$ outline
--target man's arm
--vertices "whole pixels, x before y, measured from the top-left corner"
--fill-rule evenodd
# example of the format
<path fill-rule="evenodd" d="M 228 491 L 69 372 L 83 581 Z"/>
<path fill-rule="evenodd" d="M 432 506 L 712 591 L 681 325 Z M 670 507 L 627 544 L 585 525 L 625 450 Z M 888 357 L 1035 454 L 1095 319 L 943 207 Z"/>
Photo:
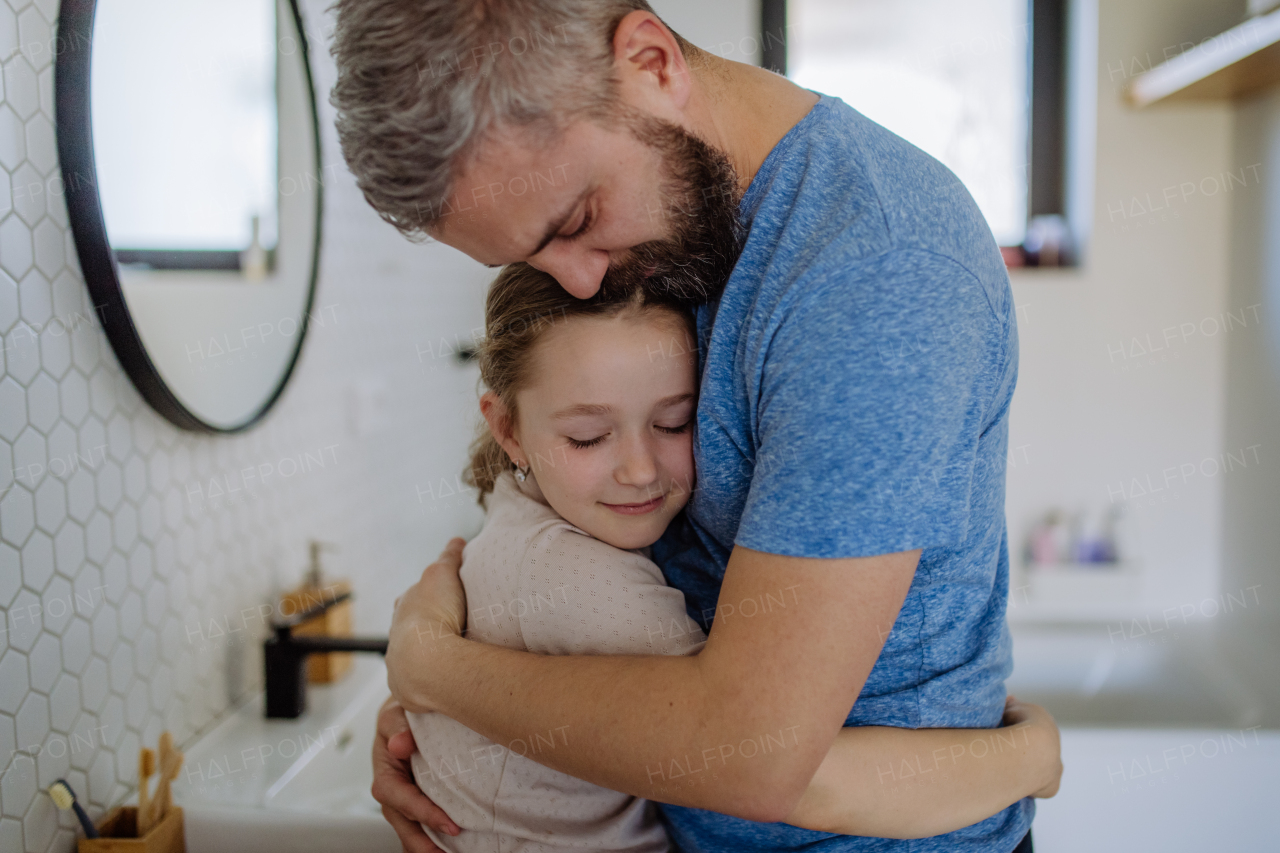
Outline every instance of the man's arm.
<path fill-rule="evenodd" d="M 1062 770 L 1059 733 L 1053 718 L 1042 707 L 1008 698 L 1001 729 L 904 729 L 868 726 L 843 728 L 787 822 L 803 828 L 845 834 L 891 838 L 923 838 L 955 831 L 990 817 L 1026 796 L 1051 797 L 1056 794 Z"/>
<path fill-rule="evenodd" d="M 442 712 L 500 744 L 531 743 L 538 733 L 563 732 L 555 747 L 530 756 L 551 767 L 609 788 L 669 803 L 708 809 L 759 821 L 782 821 L 791 814 L 832 744 L 880 652 L 910 586 L 920 551 L 863 558 L 813 559 L 779 556 L 737 547 L 730 557 L 719 599 L 721 610 L 702 653 L 694 657 L 542 656 L 469 641 L 458 635 L 464 616 L 456 552 L 446 552 L 400 600 L 392 627 L 387 662 L 392 693 L 408 710 Z"/>
<path fill-rule="evenodd" d="M 984 819 L 1025 796 L 1054 797 L 1062 773 L 1058 728 L 1045 709 L 1009 698 L 1002 729 L 958 729 L 909 730 L 880 727 L 843 727 L 787 822 L 799 827 L 835 833 L 895 838 L 920 838 L 948 832 Z M 416 786 L 408 760 L 416 749 L 402 708 L 389 699 L 379 716 L 373 751 L 374 775 L 373 793 L 408 853 L 445 853 L 422 831 L 419 822 L 428 824 L 444 835 L 457 835 L 461 830 Z"/>

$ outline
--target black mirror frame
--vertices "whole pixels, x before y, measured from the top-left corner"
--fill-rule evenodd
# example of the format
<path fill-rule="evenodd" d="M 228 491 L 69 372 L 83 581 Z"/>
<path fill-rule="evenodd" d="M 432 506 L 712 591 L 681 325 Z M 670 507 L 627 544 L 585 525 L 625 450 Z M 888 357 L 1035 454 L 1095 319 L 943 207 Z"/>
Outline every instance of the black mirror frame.
<path fill-rule="evenodd" d="M 322 182 L 316 182 L 317 208 L 307 297 L 299 325 L 298 342 L 276 388 L 254 415 L 234 427 L 220 427 L 208 423 L 189 410 L 168 387 L 149 355 L 125 304 L 115 256 L 109 242 L 98 189 L 91 116 L 91 76 L 92 38 L 97 0 L 63 0 L 60 6 L 54 71 L 56 139 L 66 205 L 82 274 L 100 322 L 122 367 L 150 406 L 176 426 L 186 430 L 209 433 L 237 433 L 256 425 L 279 399 L 298 362 L 314 304 L 320 253 L 324 198 Z M 298 37 L 310 104 L 315 163 L 322 163 L 318 113 L 307 38 L 297 0 L 288 0 Z"/>

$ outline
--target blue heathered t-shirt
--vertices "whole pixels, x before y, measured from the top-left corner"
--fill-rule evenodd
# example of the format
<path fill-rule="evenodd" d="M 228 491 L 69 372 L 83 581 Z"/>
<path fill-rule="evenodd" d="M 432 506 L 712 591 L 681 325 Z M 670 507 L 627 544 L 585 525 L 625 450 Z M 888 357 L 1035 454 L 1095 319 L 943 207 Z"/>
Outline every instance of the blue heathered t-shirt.
<path fill-rule="evenodd" d="M 740 214 L 749 231 L 743 252 L 721 298 L 697 311 L 702 376 L 694 439 L 699 488 L 652 552 L 670 583 L 685 593 L 690 615 L 709 629 L 730 551 L 736 545 L 768 553 L 816 558 L 859 557 L 922 549 L 919 565 L 901 612 L 846 724 L 906 727 L 994 727 L 1001 721 L 1012 648 L 1005 618 L 1009 564 L 1004 509 L 1008 411 L 1019 363 L 1014 308 L 1005 266 L 986 222 L 958 178 L 938 162 L 835 98 L 825 96 L 771 151 L 742 200 Z M 1030 827 L 1035 805 L 1027 798 L 988 820 L 949 835 L 910 841 L 841 836 L 665 805 L 661 812 L 682 851 L 979 851 L 1010 853 Z"/>

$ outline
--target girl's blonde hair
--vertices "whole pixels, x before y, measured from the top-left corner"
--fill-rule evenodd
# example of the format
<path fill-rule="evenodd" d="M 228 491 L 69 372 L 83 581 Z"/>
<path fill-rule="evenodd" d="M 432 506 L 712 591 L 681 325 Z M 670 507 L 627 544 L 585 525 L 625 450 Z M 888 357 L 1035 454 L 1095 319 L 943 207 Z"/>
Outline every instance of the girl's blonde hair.
<path fill-rule="evenodd" d="M 692 338 L 695 334 L 692 314 L 677 303 L 636 287 L 626 299 L 579 299 L 571 295 L 550 275 L 524 263 L 507 265 L 491 285 L 486 300 L 485 336 L 476 353 L 483 384 L 502 401 L 511 425 L 517 420 L 516 395 L 528 382 L 532 354 L 542 335 L 556 324 L 578 316 L 612 317 L 627 312 L 667 311 L 680 318 Z M 514 464 L 487 426 L 483 426 L 471 449 L 471 464 L 463 480 L 477 489 L 481 506 L 503 472 L 516 470 Z"/>

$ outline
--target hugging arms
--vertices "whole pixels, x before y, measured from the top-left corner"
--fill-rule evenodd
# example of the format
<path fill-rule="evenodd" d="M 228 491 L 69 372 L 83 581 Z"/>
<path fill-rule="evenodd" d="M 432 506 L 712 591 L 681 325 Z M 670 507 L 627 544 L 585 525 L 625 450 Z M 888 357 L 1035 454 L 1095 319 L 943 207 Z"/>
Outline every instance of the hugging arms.
<path fill-rule="evenodd" d="M 822 692 L 804 690 L 804 681 L 823 677 L 821 665 L 787 657 L 787 638 L 800 642 L 798 658 L 824 641 L 804 632 L 825 619 L 842 619 L 839 588 L 810 592 L 810 584 L 838 567 L 788 560 L 783 575 L 766 579 L 764 566 L 746 563 L 746 573 L 761 579 L 755 586 L 726 584 L 722 602 L 779 599 L 778 589 L 791 588 L 797 603 L 829 601 L 815 612 L 792 606 L 746 618 L 717 620 L 702 654 L 692 657 L 553 657 L 513 651 L 470 641 L 454 633 L 467 612 L 456 577 L 461 561 L 461 540 L 455 540 L 400 602 L 388 663 L 395 692 L 410 709 L 468 713 L 461 721 L 500 744 L 531 740 L 531 733 L 560 729 L 568 734 L 554 749 L 531 756 L 537 761 L 605 786 L 662 801 L 831 832 L 898 838 L 933 836 L 983 820 L 1024 796 L 1052 796 L 1060 773 L 1056 726 L 1038 707 L 1014 704 L 1006 718 L 1009 728 L 996 730 L 941 729 L 912 730 L 870 726 L 842 728 L 843 712 L 829 731 L 814 737 L 804 732 L 818 716 L 802 712 Z M 410 851 L 434 849 L 413 821 L 421 821 L 447 833 L 448 817 L 425 799 L 402 768 L 413 748 L 399 706 L 390 703 L 380 718 L 375 755 L 375 793 Z M 788 746 L 748 756 L 746 748 L 718 761 L 719 746 L 760 739 L 767 733 Z M 619 679 L 650 678 L 649 699 L 642 707 L 608 686 Z M 841 626 L 874 649 L 878 634 Z M 811 774 L 788 789 L 777 784 L 787 774 Z M 673 770 L 707 768 L 701 774 L 672 779 Z M 893 572 L 894 566 L 869 563 L 863 572 Z M 815 768 L 793 769 L 802 761 L 813 761 L 819 747 Z M 685 688 L 691 683 L 701 690 L 691 697 Z M 730 647 L 746 641 L 746 652 Z"/>

